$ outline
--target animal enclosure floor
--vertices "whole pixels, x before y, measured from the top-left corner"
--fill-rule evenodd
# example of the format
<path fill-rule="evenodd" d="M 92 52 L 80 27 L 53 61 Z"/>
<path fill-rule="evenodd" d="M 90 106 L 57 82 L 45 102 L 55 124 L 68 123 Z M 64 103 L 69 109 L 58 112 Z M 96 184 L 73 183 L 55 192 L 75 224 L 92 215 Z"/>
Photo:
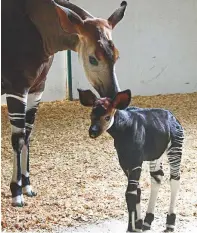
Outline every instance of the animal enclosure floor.
<path fill-rule="evenodd" d="M 112 139 L 107 133 L 95 140 L 89 138 L 88 134 L 90 109 L 81 106 L 78 101 L 60 101 L 51 103 L 42 103 L 39 108 L 34 129 L 31 140 L 30 153 L 30 172 L 31 182 L 34 191 L 38 193 L 35 198 L 24 197 L 26 205 L 22 208 L 13 208 L 11 205 L 11 197 L 9 187 L 12 174 L 12 162 L 13 156 L 10 140 L 10 127 L 7 115 L 7 108 L 3 105 L 2 110 L 1 179 L 1 196 L 2 230 L 30 232 L 49 231 L 60 232 L 58 229 L 64 229 L 62 232 L 71 232 L 72 227 L 81 226 L 85 224 L 92 224 L 109 219 L 126 219 L 127 215 L 125 199 L 125 192 L 127 183 L 123 173 L 119 166 Z M 197 93 L 192 94 L 172 95 L 145 97 L 137 97 L 133 98 L 133 105 L 144 107 L 162 107 L 171 110 L 178 118 L 182 124 L 185 130 L 185 138 L 182 165 L 181 188 L 178 198 L 177 205 L 177 232 L 190 232 L 188 228 L 196 228 L 197 216 Z M 169 172 L 166 157 L 164 159 L 164 171 L 165 175 L 159 194 L 155 215 L 159 220 L 153 223 L 157 232 L 163 232 L 165 221 L 165 216 L 168 210 L 170 193 L 169 184 Z M 150 190 L 150 178 L 148 170 L 148 163 L 144 163 L 141 180 L 142 194 L 142 209 L 144 217 L 147 206 Z M 120 233 L 125 231 L 127 224 L 125 221 L 120 223 Z M 98 231 L 108 233 L 110 228 L 106 226 L 106 230 Z M 94 232 L 86 230 L 85 232 Z M 67 227 L 71 227 L 66 231 Z"/>
<path fill-rule="evenodd" d="M 114 220 L 105 220 L 105 221 L 94 224 L 89 224 L 83 225 L 79 227 L 61 228 L 62 227 L 58 228 L 57 226 L 56 232 L 54 229 L 54 232 L 63 233 L 125 233 L 127 229 L 127 219 L 122 219 L 118 220 L 112 219 Z M 191 225 L 190 220 L 190 218 L 185 217 L 181 217 L 177 223 L 176 228 L 176 230 L 177 228 L 179 233 L 196 233 L 197 229 L 197 221 L 192 223 Z M 160 216 L 156 218 L 152 225 L 152 229 L 150 231 L 146 231 L 146 233 L 162 233 L 165 228 L 165 215 Z"/>

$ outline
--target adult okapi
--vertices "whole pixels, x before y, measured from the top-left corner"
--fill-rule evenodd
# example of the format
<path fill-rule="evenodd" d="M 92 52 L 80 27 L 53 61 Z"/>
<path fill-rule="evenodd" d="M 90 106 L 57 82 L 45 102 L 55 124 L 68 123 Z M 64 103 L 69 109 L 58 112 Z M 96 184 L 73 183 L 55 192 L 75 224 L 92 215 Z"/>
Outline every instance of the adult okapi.
<path fill-rule="evenodd" d="M 115 47 L 112 41 L 112 30 L 123 17 L 127 4 L 124 0 L 120 6 L 107 20 L 94 17 L 86 11 L 79 7 L 65 0 L 2 0 L 2 94 L 6 93 L 7 104 L 12 130 L 12 135 L 11 140 L 14 153 L 14 157 L 13 174 L 10 186 L 13 206 L 22 206 L 24 202 L 23 199 L 23 194 L 30 196 L 35 196 L 35 193 L 31 189 L 29 177 L 29 141 L 37 109 L 43 93 L 48 72 L 51 66 L 54 54 L 59 51 L 68 50 L 76 51 L 81 58 L 86 75 L 91 84 L 98 92 L 102 96 L 113 97 L 119 89 L 115 73 L 115 69 L 114 65 L 118 57 L 118 51 Z"/>

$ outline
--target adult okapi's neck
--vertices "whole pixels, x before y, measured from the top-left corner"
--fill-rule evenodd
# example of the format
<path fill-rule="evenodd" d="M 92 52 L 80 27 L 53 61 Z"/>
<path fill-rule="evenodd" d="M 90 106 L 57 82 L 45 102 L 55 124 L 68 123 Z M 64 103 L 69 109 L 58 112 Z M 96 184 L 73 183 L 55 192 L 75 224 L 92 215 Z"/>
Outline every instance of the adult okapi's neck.
<path fill-rule="evenodd" d="M 57 52 L 60 51 L 69 49 L 75 51 L 75 49 L 78 43 L 78 36 L 75 34 L 70 34 L 65 32 L 61 27 L 59 19 L 57 13 L 55 9 L 55 6 L 52 0 L 27 0 L 26 3 L 26 7 L 27 13 L 30 18 L 40 33 L 43 41 L 44 50 L 46 54 L 44 55 L 48 56 L 52 55 Z"/>

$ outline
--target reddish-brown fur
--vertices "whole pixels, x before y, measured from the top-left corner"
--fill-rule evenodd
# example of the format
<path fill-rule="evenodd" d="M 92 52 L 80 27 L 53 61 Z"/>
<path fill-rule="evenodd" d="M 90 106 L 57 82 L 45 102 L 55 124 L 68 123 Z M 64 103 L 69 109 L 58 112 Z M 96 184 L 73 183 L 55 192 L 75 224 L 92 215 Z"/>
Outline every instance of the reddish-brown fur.
<path fill-rule="evenodd" d="M 29 170 L 29 143 L 37 109 L 43 93 L 48 72 L 52 64 L 54 54 L 59 51 L 68 50 L 72 50 L 78 52 L 81 58 L 86 75 L 94 88 L 98 91 L 101 96 L 113 97 L 119 89 L 115 73 L 114 65 L 117 58 L 117 51 L 111 40 L 111 34 L 112 28 L 123 18 L 126 7 L 126 2 L 123 2 L 119 8 L 110 16 L 108 20 L 101 19 L 97 19 L 81 8 L 64 0 L 2 0 L 2 94 L 6 93 L 9 116 L 12 127 L 12 135 L 11 140 L 14 153 L 14 166 L 12 179 L 10 185 L 12 196 L 12 206 L 23 206 L 23 193 L 29 196 L 35 196 L 35 192 L 33 192 L 30 185 Z"/>

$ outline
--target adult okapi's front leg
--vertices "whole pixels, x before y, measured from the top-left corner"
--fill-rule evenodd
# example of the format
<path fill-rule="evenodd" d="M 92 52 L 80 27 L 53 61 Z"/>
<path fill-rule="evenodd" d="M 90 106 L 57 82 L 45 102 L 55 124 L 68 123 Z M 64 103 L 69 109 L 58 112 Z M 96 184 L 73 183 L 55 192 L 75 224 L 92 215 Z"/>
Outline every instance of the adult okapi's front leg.
<path fill-rule="evenodd" d="M 26 116 L 25 128 L 26 128 L 25 142 L 22 149 L 22 159 L 21 163 L 22 175 L 22 188 L 23 194 L 24 194 L 30 197 L 36 196 L 36 193 L 32 191 L 32 189 L 30 185 L 29 172 L 29 146 L 30 136 L 34 123 L 36 114 L 43 92 L 38 92 L 36 93 L 32 93 L 28 95 L 27 105 Z"/>
<path fill-rule="evenodd" d="M 14 151 L 13 168 L 13 172 L 12 179 L 10 185 L 10 187 L 12 195 L 12 205 L 15 206 L 23 206 L 24 200 L 23 201 L 22 186 L 21 161 L 21 153 L 25 140 L 25 116 L 27 100 L 27 93 L 20 94 L 12 92 L 6 94 L 9 117 L 11 124 L 12 134 L 11 138 L 12 146 Z"/>

